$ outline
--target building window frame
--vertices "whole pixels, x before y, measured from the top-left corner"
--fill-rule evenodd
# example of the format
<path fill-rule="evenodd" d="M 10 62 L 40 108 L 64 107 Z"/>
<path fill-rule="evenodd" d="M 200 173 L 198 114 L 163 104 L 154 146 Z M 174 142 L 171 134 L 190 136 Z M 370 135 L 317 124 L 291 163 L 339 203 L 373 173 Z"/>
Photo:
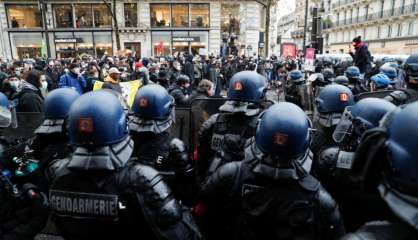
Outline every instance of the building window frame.
<path fill-rule="evenodd" d="M 41 26 L 35 27 L 22 28 L 20 27 L 17 28 L 11 27 L 11 22 L 9 18 L 10 16 L 9 10 L 9 6 L 18 6 L 16 5 L 25 6 L 32 5 L 37 6 L 37 4 L 35 3 L 5 3 L 4 5 L 6 17 L 7 27 L 11 29 L 42 29 L 44 24 L 43 21 L 42 16 L 42 12 L 43 11 L 39 10 L 41 15 L 40 14 L 41 20 Z"/>
<path fill-rule="evenodd" d="M 139 21 L 139 13 L 138 15 L 139 8 L 139 4 L 136 2 L 125 2 L 123 3 L 124 9 L 124 26 L 127 27 L 138 27 Z M 127 5 L 131 5 L 134 4 L 136 9 L 136 24 L 133 24 L 133 26 L 127 26 L 127 24 L 125 23 L 127 23 L 126 19 L 127 15 L 126 8 Z"/>

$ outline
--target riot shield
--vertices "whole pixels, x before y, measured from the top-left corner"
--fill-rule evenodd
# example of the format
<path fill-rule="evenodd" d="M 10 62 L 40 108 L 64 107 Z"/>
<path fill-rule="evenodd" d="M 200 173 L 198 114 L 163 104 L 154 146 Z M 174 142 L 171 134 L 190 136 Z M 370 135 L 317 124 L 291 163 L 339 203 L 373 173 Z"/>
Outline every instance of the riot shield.
<path fill-rule="evenodd" d="M 360 101 L 362 99 L 371 97 L 378 98 L 384 98 L 392 93 L 395 90 L 383 90 L 385 91 L 368 92 L 362 93 L 355 95 L 355 99 L 356 101 Z"/>
<path fill-rule="evenodd" d="M 173 125 L 171 126 L 170 131 L 170 135 L 177 138 L 181 140 L 185 143 L 186 146 L 190 146 L 190 124 L 190 108 L 175 108 L 175 121 Z"/>
<path fill-rule="evenodd" d="M 227 100 L 224 98 L 210 98 L 206 99 L 196 99 L 191 103 L 190 114 L 190 122 L 189 149 L 192 154 L 195 149 L 198 141 L 198 134 L 200 129 L 203 124 L 210 116 L 219 112 L 219 107 L 223 105 Z"/>
<path fill-rule="evenodd" d="M 301 103 L 301 107 L 302 105 L 303 109 L 308 116 L 312 116 L 313 114 L 313 95 L 312 86 L 309 81 L 308 83 L 300 85 L 298 85 L 298 94 L 300 97 Z"/>
<path fill-rule="evenodd" d="M 17 139 L 26 139 L 34 136 L 34 131 L 40 126 L 44 119 L 44 114 L 42 113 L 28 113 L 18 112 L 17 114 L 16 112 L 17 122 L 17 128 L 12 128 L 14 127 L 10 126 L 6 128 L 0 129 L 0 133 L 2 137 L 3 137 L 8 141 L 13 141 Z"/>

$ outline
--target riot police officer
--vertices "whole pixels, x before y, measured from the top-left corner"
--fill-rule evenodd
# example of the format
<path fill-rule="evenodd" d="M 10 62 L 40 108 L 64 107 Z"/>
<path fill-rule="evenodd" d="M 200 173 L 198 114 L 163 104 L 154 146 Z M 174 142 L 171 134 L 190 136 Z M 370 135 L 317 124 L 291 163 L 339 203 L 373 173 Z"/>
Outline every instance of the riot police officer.
<path fill-rule="evenodd" d="M 200 235 L 192 219 L 188 210 L 183 209 L 179 203 L 174 199 L 170 189 L 165 183 L 162 176 L 151 167 L 132 161 L 133 142 L 129 136 L 126 117 L 124 110 L 116 96 L 107 90 L 100 90 L 85 94 L 76 100 L 70 108 L 68 120 L 70 142 L 77 147 L 71 157 L 58 161 L 51 166 L 49 174 L 53 180 L 49 195 L 49 201 L 52 212 L 52 218 L 55 224 L 66 239 L 122 239 L 134 236 L 140 236 L 145 239 L 199 239 Z"/>
<path fill-rule="evenodd" d="M 391 81 L 389 77 L 385 74 L 381 73 L 375 75 L 370 78 L 370 88 L 372 92 L 379 91 L 387 90 L 390 85 Z"/>
<path fill-rule="evenodd" d="M 10 103 L 6 95 L 5 94 L 0 92 L 0 128 L 5 128 L 9 127 L 12 121 L 12 113 L 10 110 Z M 4 138 L 1 135 L 0 140 L 0 153 L 1 151 L 0 158 L 0 167 L 8 157 L 5 150 L 8 149 L 9 145 L 8 141 Z"/>
<path fill-rule="evenodd" d="M 322 149 L 330 146 L 335 145 L 335 143 L 332 138 L 332 135 L 338 122 L 340 121 L 342 114 L 347 106 L 350 106 L 354 104 L 354 98 L 351 90 L 347 87 L 337 84 L 328 85 L 321 90 L 317 99 L 316 98 L 316 103 L 318 114 L 314 118 L 314 126 L 316 130 L 313 136 L 313 140 L 311 146 L 312 151 L 314 155 L 314 163 L 316 162 L 315 160 Z"/>
<path fill-rule="evenodd" d="M 362 84 L 360 80 L 360 71 L 358 67 L 354 66 L 351 66 L 347 68 L 345 72 L 345 76 L 349 79 L 349 87 L 353 94 L 355 95 L 359 94 L 363 92 L 367 92 L 368 91 Z"/>
<path fill-rule="evenodd" d="M 376 162 L 375 167 L 378 166 L 383 176 L 377 188 L 381 196 L 396 217 L 394 221 L 389 222 L 387 221 L 371 222 L 366 224 L 356 232 L 344 237 L 345 240 L 358 239 L 418 239 L 418 226 L 417 222 L 418 206 L 418 195 L 416 190 L 418 186 L 418 162 L 417 158 L 418 152 L 418 147 L 417 142 L 418 132 L 418 128 L 411 128 L 418 120 L 417 114 L 418 110 L 418 103 L 412 103 L 391 116 L 384 125 L 387 125 L 387 130 L 382 132 L 379 137 L 382 141 L 374 142 L 373 148 L 366 152 L 370 160 Z M 380 132 L 376 131 L 377 135 Z"/>
<path fill-rule="evenodd" d="M 59 88 L 50 92 L 45 99 L 44 104 L 44 113 L 45 119 L 41 125 L 35 130 L 36 137 L 30 147 L 33 152 L 33 157 L 41 162 L 41 166 L 47 166 L 52 160 L 66 158 L 73 150 L 69 144 L 68 135 L 66 125 L 66 121 L 70 107 L 73 103 L 80 95 L 78 92 L 71 88 Z"/>
<path fill-rule="evenodd" d="M 418 100 L 418 54 L 411 54 L 405 61 L 403 67 L 405 74 L 405 81 L 408 89 L 402 89 L 395 91 L 385 98 L 396 105 L 400 105 L 410 103 Z"/>
<path fill-rule="evenodd" d="M 300 70 L 291 70 L 288 75 L 288 79 L 287 83 L 285 87 L 285 101 L 293 103 L 297 105 L 302 108 L 303 108 L 302 97 L 300 89 L 305 82 L 305 80 L 303 74 Z"/>
<path fill-rule="evenodd" d="M 169 94 L 174 98 L 176 106 L 181 107 L 186 107 L 188 103 L 189 97 L 189 92 L 190 82 L 190 78 L 186 75 L 179 75 L 175 82 L 175 83 L 172 84 L 168 90 Z"/>
<path fill-rule="evenodd" d="M 183 200 L 190 198 L 194 176 L 193 165 L 188 155 L 185 144 L 179 139 L 171 137 L 169 132 L 170 128 L 174 121 L 174 100 L 168 93 L 166 89 L 158 85 L 152 84 L 140 88 L 135 98 L 132 108 L 133 115 L 130 118 L 129 126 L 132 138 L 134 141 L 134 149 L 133 156 L 142 164 L 150 166 L 158 170 L 172 189 L 176 196 Z"/>
<path fill-rule="evenodd" d="M 348 106 L 345 111 L 333 134 L 333 139 L 340 145 L 328 148 L 322 151 L 319 155 L 318 161 L 314 171 L 315 176 L 317 176 L 326 189 L 335 197 L 340 206 L 346 228 L 349 231 L 355 230 L 365 222 L 374 219 L 385 219 L 389 214 L 383 203 L 380 199 L 376 191 L 362 191 L 360 184 L 350 181 L 349 174 L 352 167 L 355 152 L 365 131 L 379 126 L 380 120 L 388 113 L 394 110 L 397 106 L 385 100 L 376 98 L 366 98 L 361 100 L 352 106 Z"/>
<path fill-rule="evenodd" d="M 342 75 L 341 76 L 337 76 L 334 80 L 333 82 L 337 84 L 343 85 L 348 87 L 349 85 L 349 80 L 346 76 Z"/>
<path fill-rule="evenodd" d="M 206 218 L 209 235 L 208 239 L 334 239 L 344 233 L 344 229 L 337 204 L 316 179 L 307 173 L 303 166 L 304 159 L 308 158 L 310 135 L 310 122 L 304 112 L 294 104 L 283 102 L 272 106 L 262 114 L 258 123 L 255 137 L 249 143 L 245 150 L 245 159 L 240 162 L 231 162 L 218 169 L 213 175 L 209 177 L 202 190 L 202 200 L 207 208 Z"/>
<path fill-rule="evenodd" d="M 389 66 L 385 65 L 380 68 L 381 73 L 385 74 L 389 79 L 390 80 L 390 84 L 391 86 L 395 86 L 397 84 L 398 80 L 398 73 L 396 68 Z"/>
<path fill-rule="evenodd" d="M 266 89 L 266 79 L 262 76 L 253 71 L 243 71 L 234 75 L 229 82 L 229 87 L 227 93 L 228 101 L 219 108 L 220 113 L 212 115 L 202 126 L 199 132 L 198 167 L 198 174 L 201 181 L 209 174 L 215 171 L 218 167 L 224 163 L 239 159 L 243 159 L 244 149 L 246 140 L 254 136 L 257 119 L 259 114 L 262 110 L 260 104 L 265 97 Z"/>

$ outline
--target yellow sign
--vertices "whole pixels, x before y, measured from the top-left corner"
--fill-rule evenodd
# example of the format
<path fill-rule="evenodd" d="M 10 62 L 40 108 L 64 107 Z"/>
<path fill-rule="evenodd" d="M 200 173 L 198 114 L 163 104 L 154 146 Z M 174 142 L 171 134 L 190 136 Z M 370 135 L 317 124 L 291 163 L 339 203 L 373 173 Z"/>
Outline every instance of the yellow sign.
<path fill-rule="evenodd" d="M 126 100 L 127 104 L 131 107 L 133 104 L 136 94 L 138 90 L 142 85 L 142 81 L 140 80 L 133 80 L 135 81 L 121 82 L 120 84 L 122 91 L 122 97 Z M 94 85 L 93 90 L 94 91 L 101 89 L 104 83 L 104 82 L 99 81 L 95 81 Z"/>

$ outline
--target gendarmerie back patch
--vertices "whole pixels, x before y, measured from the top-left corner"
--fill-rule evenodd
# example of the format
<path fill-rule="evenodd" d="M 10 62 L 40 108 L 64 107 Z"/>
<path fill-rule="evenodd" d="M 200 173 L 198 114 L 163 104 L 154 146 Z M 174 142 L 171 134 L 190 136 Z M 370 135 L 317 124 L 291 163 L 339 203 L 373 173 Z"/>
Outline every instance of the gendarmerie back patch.
<path fill-rule="evenodd" d="M 87 193 L 77 192 L 71 192 L 55 190 L 51 190 L 49 194 L 50 206 L 56 215 L 66 217 L 93 219 L 116 221 L 118 218 L 118 195 L 102 194 Z"/>

